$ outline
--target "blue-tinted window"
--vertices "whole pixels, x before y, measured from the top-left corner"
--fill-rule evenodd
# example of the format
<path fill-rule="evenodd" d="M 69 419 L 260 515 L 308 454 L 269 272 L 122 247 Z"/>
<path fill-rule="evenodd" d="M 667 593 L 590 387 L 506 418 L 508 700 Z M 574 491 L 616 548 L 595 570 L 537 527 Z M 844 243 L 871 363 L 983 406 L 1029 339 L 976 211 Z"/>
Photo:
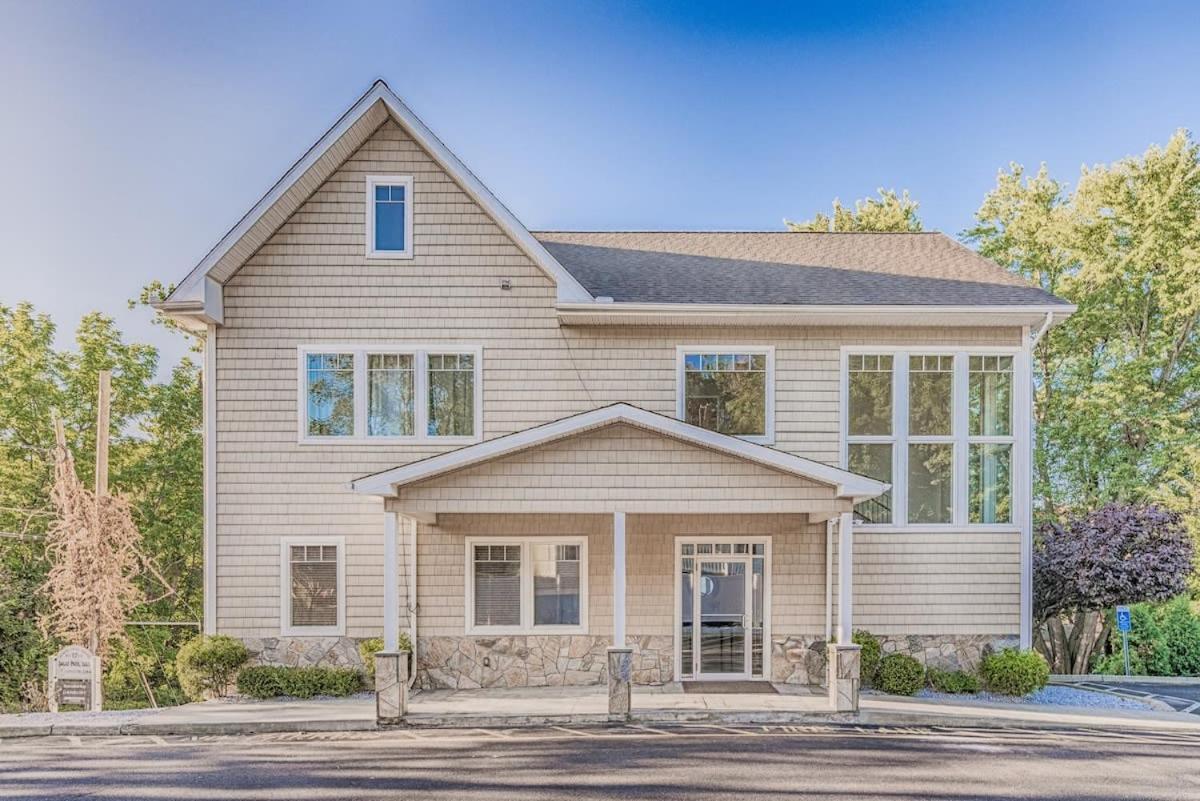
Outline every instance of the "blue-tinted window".
<path fill-rule="evenodd" d="M 374 231 L 374 251 L 406 251 L 405 206 L 407 200 L 405 196 L 405 186 L 376 185 L 374 195 L 375 212 Z"/>

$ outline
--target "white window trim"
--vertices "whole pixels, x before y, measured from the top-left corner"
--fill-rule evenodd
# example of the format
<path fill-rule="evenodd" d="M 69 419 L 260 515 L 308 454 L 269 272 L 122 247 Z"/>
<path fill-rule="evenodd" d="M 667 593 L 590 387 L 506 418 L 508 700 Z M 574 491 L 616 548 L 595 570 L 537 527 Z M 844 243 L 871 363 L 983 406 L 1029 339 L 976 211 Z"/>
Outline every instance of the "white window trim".
<path fill-rule="evenodd" d="M 465 345 L 460 343 L 426 344 L 389 343 L 383 344 L 342 343 L 302 344 L 297 349 L 297 426 L 298 443 L 304 445 L 366 445 L 439 444 L 460 445 L 475 444 L 482 441 L 483 409 L 483 347 L 476 344 Z M 367 420 L 367 354 L 407 353 L 414 356 L 414 434 L 409 436 L 368 436 L 366 432 Z M 352 353 L 354 357 L 354 434 L 349 436 L 318 436 L 308 434 L 307 403 L 307 355 L 316 353 Z M 474 358 L 474 415 L 472 436 L 428 436 L 428 358 L 429 354 L 471 354 Z"/>
<path fill-rule="evenodd" d="M 879 442 L 892 444 L 893 475 L 892 488 L 892 522 L 887 524 L 855 523 L 855 530 L 878 532 L 928 531 L 1021 532 L 1020 486 L 1031 479 L 1030 466 L 1019 452 L 1016 436 L 1019 422 L 1027 412 L 1019 408 L 1021 397 L 1018 393 L 1021 346 L 936 346 L 856 345 L 841 347 L 839 385 L 839 465 L 848 470 L 848 444 L 853 443 Z M 908 518 L 908 443 L 953 442 L 954 456 L 952 523 L 909 523 Z M 953 432 L 951 436 L 928 436 L 908 437 L 908 358 L 920 355 L 954 355 L 952 398 Z M 889 436 L 848 435 L 849 356 L 853 354 L 884 354 L 893 356 L 893 433 Z M 968 437 L 969 357 L 976 355 L 1001 355 L 1013 357 L 1012 437 Z M 970 444 L 991 441 L 1012 445 L 1011 499 L 1012 523 L 968 523 L 968 460 Z"/>
<path fill-rule="evenodd" d="M 345 602 L 346 596 L 345 573 L 345 538 L 341 536 L 314 537 L 297 536 L 280 538 L 280 630 L 282 636 L 343 636 L 345 632 Z M 335 546 L 337 555 L 337 624 L 333 626 L 293 626 L 290 619 L 291 601 L 291 570 L 290 547 L 296 545 L 321 546 Z"/>
<path fill-rule="evenodd" d="M 465 537 L 464 610 L 465 634 L 470 635 L 529 635 L 552 634 L 588 634 L 588 585 L 589 569 L 587 537 L 563 536 L 492 537 Z M 518 545 L 521 550 L 521 624 L 517 626 L 479 626 L 474 624 L 474 560 L 473 549 L 475 545 Z M 534 582 L 530 546 L 535 544 L 575 545 L 580 547 L 580 625 L 533 625 Z"/>
<path fill-rule="evenodd" d="M 413 259 L 413 175 L 367 175 L 366 180 L 366 218 L 365 222 L 366 234 L 366 257 L 373 259 Z M 375 250 L 375 187 L 380 185 L 391 186 L 405 186 L 404 210 L 405 214 L 405 249 L 398 251 L 393 250 L 383 251 Z"/>
<path fill-rule="evenodd" d="M 731 435 L 748 442 L 765 445 L 773 445 L 775 441 L 775 347 L 770 345 L 744 345 L 678 345 L 676 349 L 676 418 L 686 423 L 686 401 L 685 356 L 693 354 L 753 354 L 766 356 L 765 417 L 765 435 Z"/>

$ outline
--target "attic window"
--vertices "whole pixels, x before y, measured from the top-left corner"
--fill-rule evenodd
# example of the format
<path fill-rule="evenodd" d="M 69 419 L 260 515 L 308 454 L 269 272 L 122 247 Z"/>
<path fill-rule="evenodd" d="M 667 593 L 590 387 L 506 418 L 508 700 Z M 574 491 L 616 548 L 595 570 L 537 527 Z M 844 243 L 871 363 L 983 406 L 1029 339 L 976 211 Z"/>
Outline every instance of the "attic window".
<path fill-rule="evenodd" d="M 413 176 L 368 176 L 366 180 L 366 254 L 368 258 L 412 258 Z"/>

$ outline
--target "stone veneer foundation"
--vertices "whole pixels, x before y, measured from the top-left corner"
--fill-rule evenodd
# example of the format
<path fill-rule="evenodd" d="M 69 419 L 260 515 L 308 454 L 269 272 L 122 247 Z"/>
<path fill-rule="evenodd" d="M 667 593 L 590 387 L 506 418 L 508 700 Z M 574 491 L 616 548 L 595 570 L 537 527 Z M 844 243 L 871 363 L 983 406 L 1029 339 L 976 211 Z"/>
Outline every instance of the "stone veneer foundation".
<path fill-rule="evenodd" d="M 516 635 L 492 637 L 474 636 L 419 637 L 416 687 L 424 689 L 472 689 L 484 687 L 524 687 L 602 684 L 607 682 L 607 650 L 611 638 L 587 635 Z M 916 657 L 923 665 L 974 672 L 984 652 L 1018 646 L 1017 636 L 977 635 L 879 636 L 884 654 L 900 652 Z M 361 639 L 346 637 L 245 638 L 253 663 L 299 666 L 365 667 L 357 649 Z M 822 636 L 796 634 L 772 639 L 770 661 L 772 681 L 788 684 L 825 685 L 827 681 L 827 644 Z M 631 635 L 627 641 L 632 650 L 632 677 L 634 685 L 660 685 L 674 681 L 674 645 L 671 636 Z"/>
<path fill-rule="evenodd" d="M 439 636 L 418 638 L 417 686 L 423 689 L 473 689 L 483 687 L 575 686 L 606 683 L 607 679 L 607 650 L 612 643 L 609 637 L 585 635 L 514 635 L 493 637 L 473 636 Z M 627 645 L 632 648 L 632 676 L 634 684 L 651 685 L 672 681 L 673 641 L 669 636 L 634 636 L 627 637 Z"/>

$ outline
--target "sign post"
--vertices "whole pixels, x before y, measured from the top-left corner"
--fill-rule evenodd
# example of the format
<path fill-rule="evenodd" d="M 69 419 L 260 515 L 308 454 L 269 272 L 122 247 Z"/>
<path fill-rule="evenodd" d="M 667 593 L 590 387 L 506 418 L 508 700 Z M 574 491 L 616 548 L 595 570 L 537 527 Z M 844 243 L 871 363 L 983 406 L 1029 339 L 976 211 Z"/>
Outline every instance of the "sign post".
<path fill-rule="evenodd" d="M 49 704 L 51 712 L 57 712 L 60 705 L 79 705 L 90 711 L 100 710 L 100 685 L 99 660 L 89 651 L 81 646 L 73 645 L 62 649 L 49 660 Z"/>
<path fill-rule="evenodd" d="M 1124 667 L 1125 676 L 1130 676 L 1129 641 L 1129 633 L 1131 630 L 1131 615 L 1129 606 L 1118 606 L 1116 609 L 1116 618 L 1118 631 L 1121 633 L 1123 645 Z"/>

